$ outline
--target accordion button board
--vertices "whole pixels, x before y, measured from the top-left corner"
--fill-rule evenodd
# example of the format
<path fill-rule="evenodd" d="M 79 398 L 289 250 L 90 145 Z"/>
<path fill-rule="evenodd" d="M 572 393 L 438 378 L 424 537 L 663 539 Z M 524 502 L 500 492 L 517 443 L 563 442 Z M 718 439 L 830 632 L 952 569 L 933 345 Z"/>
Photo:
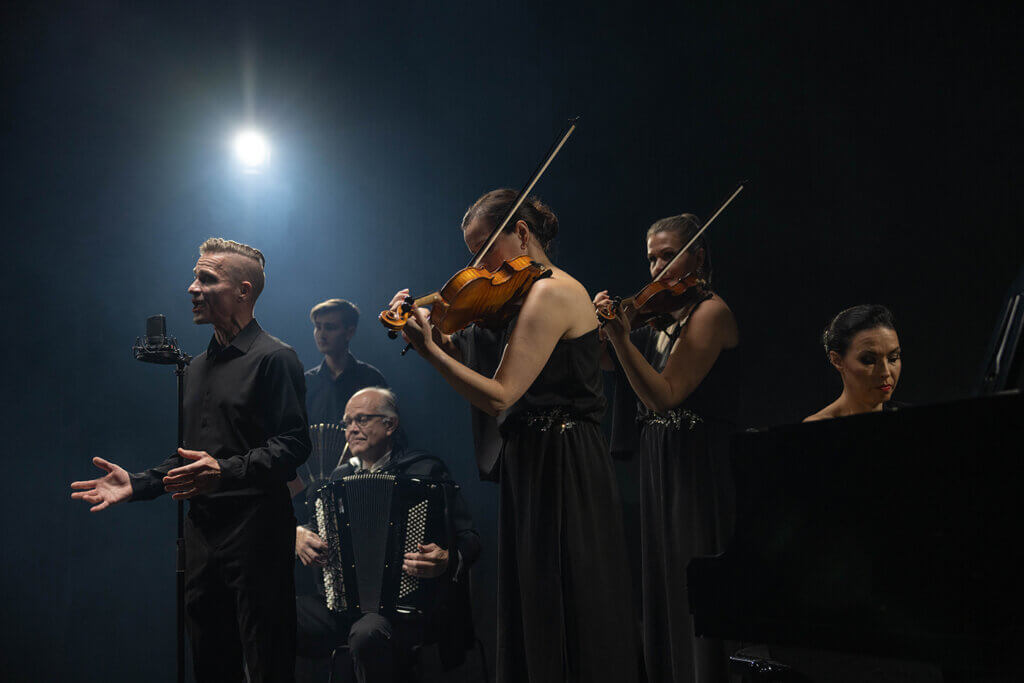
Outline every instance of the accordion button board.
<path fill-rule="evenodd" d="M 422 579 L 408 575 L 403 569 L 404 553 L 416 551 L 418 544 L 435 543 L 444 548 L 452 547 L 446 511 L 450 482 L 382 473 L 360 473 L 322 484 L 312 497 L 312 518 L 317 532 L 327 543 L 326 562 L 320 574 L 328 609 L 336 613 L 350 613 L 353 617 L 372 612 L 391 618 L 402 616 L 420 616 L 430 611 L 437 601 L 440 579 Z"/>

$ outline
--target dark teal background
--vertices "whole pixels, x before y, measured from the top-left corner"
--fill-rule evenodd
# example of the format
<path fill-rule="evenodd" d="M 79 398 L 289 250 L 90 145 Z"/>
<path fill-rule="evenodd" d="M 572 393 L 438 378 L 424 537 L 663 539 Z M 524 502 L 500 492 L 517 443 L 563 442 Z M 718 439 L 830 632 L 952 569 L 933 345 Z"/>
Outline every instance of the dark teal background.
<path fill-rule="evenodd" d="M 458 226 L 465 207 L 489 188 L 521 185 L 568 116 L 581 114 L 580 128 L 537 189 L 562 221 L 555 261 L 592 289 L 628 294 L 646 282 L 643 234 L 652 220 L 686 210 L 705 216 L 741 178 L 751 185 L 711 230 L 718 289 L 738 314 L 745 350 L 744 425 L 795 422 L 834 399 L 839 386 L 817 341 L 832 314 L 855 303 L 883 302 L 896 313 L 905 364 L 896 399 L 920 404 L 966 395 L 972 388 L 1003 294 L 1024 256 L 1021 226 L 1019 7 L 995 9 L 948 3 L 893 5 L 775 2 L 677 4 L 493 2 L 377 3 L 127 3 L 5 4 L 2 25 L 0 128 L 3 223 L 3 427 L 1 676 L 9 681 L 171 680 L 174 659 L 173 506 L 166 500 L 93 514 L 69 500 L 68 482 L 94 474 L 88 459 L 100 455 L 135 471 L 162 459 L 174 445 L 174 377 L 170 371 L 134 362 L 129 349 L 150 314 L 162 313 L 189 353 L 203 350 L 211 330 L 192 327 L 186 290 L 200 241 L 215 234 L 254 244 L 267 254 L 267 287 L 256 309 L 262 326 L 296 347 L 307 368 L 318 361 L 307 316 L 311 304 L 338 295 L 359 303 L 365 317 L 352 351 L 382 370 L 399 393 L 412 443 L 443 455 L 463 486 L 486 543 L 474 580 L 478 627 L 488 647 L 493 636 L 495 488 L 475 478 L 466 406 L 425 364 L 387 340 L 374 317 L 398 288 L 433 292 L 468 259 Z M 274 146 L 272 169 L 262 176 L 242 176 L 228 157 L 227 139 L 250 116 L 269 132 Z M 631 465 L 621 465 L 628 520 L 637 494 Z"/>

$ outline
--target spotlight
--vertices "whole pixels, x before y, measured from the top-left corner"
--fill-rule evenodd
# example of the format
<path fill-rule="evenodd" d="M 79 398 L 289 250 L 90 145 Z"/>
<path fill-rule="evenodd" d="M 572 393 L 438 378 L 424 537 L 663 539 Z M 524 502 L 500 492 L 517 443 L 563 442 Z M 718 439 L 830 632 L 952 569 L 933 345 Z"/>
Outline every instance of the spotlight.
<path fill-rule="evenodd" d="M 233 145 L 235 154 L 245 171 L 251 173 L 259 172 L 268 162 L 270 154 L 269 144 L 265 136 L 257 130 L 250 129 L 241 131 L 235 136 Z"/>

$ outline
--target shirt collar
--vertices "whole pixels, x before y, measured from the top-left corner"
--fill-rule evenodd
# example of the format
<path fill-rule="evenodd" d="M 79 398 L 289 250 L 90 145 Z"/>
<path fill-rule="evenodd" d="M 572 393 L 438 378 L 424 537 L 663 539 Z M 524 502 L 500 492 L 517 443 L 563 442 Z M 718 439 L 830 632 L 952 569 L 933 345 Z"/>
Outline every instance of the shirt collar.
<path fill-rule="evenodd" d="M 236 349 L 239 354 L 243 354 L 249 351 L 262 329 L 254 317 L 248 325 L 241 330 L 227 346 L 223 347 L 217 342 L 216 335 L 213 335 L 208 346 L 208 355 L 215 355 L 230 347 Z"/>
<path fill-rule="evenodd" d="M 345 369 L 335 378 L 331 378 L 331 371 L 324 358 L 313 370 L 313 374 L 321 375 L 326 379 L 330 379 L 339 380 L 347 375 L 351 373 L 357 362 L 351 352 L 347 352 Z"/>
<path fill-rule="evenodd" d="M 357 471 L 366 469 L 368 471 L 372 473 L 382 471 L 391 464 L 391 456 L 393 451 L 389 450 L 385 455 L 368 468 L 364 468 L 361 460 L 357 458 L 352 458 L 358 462 Z"/>

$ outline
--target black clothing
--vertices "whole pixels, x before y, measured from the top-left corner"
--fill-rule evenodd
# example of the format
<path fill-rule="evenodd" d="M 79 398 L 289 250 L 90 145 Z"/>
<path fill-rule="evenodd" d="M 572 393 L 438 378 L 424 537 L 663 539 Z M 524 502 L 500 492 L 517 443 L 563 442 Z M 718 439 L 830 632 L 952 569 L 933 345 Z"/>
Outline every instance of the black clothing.
<path fill-rule="evenodd" d="M 728 460 L 728 440 L 735 428 L 738 410 L 740 370 L 738 350 L 723 350 L 708 375 L 680 406 L 665 414 L 652 413 L 638 401 L 620 367 L 616 374 L 616 389 L 612 445 L 617 453 L 639 452 L 641 473 L 641 552 L 645 667 L 649 680 L 679 683 L 725 680 L 724 659 L 717 641 L 695 638 L 685 583 L 682 579 L 691 558 L 721 553 L 731 531 L 734 503 Z M 631 340 L 654 369 L 663 370 L 672 346 L 671 341 L 658 349 L 659 332 L 646 326 L 631 333 Z"/>
<path fill-rule="evenodd" d="M 481 544 L 479 535 L 475 527 L 467 505 L 460 491 L 456 489 L 450 489 L 454 493 L 447 502 L 448 512 L 456 545 L 450 554 L 453 563 L 456 556 L 456 550 L 461 557 L 463 566 L 457 576 L 450 577 L 454 580 L 461 580 L 480 554 Z M 410 449 L 395 449 L 390 455 L 390 461 L 379 472 L 383 473 L 452 481 L 449 470 L 441 459 L 425 451 Z M 349 460 L 337 467 L 332 473 L 330 479 L 336 481 L 357 471 L 355 462 Z M 453 564 L 449 566 L 453 571 L 457 569 Z"/>
<path fill-rule="evenodd" d="M 292 348 L 263 331 L 254 319 L 224 348 L 212 339 L 206 352 L 194 358 L 184 377 L 184 445 L 189 450 L 204 450 L 219 461 L 222 483 L 217 491 L 191 498 L 185 532 L 186 556 L 186 610 L 197 681 L 243 681 L 243 657 L 252 681 L 291 681 L 294 664 L 294 590 L 292 580 L 295 523 L 286 485 L 310 452 L 301 365 Z M 162 476 L 183 463 L 174 455 L 159 466 L 131 476 L 132 500 L 152 499 L 164 492 Z"/>
<path fill-rule="evenodd" d="M 190 515 L 186 521 L 186 552 L 187 562 L 185 599 L 197 681 L 245 682 L 241 666 L 243 657 L 253 683 L 293 680 L 295 661 L 295 623 L 292 557 L 295 540 L 295 522 L 272 507 L 227 499 L 217 505 L 217 518 L 201 525 Z M 287 556 L 281 551 L 285 546 L 293 550 Z"/>
<path fill-rule="evenodd" d="M 446 502 L 454 545 L 449 551 L 448 573 L 433 580 L 447 582 L 447 590 L 443 592 L 440 603 L 426 624 L 393 624 L 376 614 L 367 614 L 353 624 L 344 623 L 344 617 L 336 617 L 327 610 L 322 597 L 301 596 L 298 614 L 299 653 L 309 657 L 325 657 L 340 643 L 340 634 L 349 633 L 348 645 L 352 654 L 358 680 L 389 680 L 385 673 L 394 671 L 393 659 L 407 658 L 410 647 L 425 642 L 437 642 L 442 664 L 446 670 L 460 665 L 475 639 L 468 597 L 468 571 L 481 553 L 480 539 L 461 493 L 453 487 L 447 487 L 449 496 Z M 378 472 L 451 481 L 449 470 L 440 459 L 423 451 L 409 450 L 394 450 L 390 455 L 390 461 Z M 356 463 L 349 461 L 339 466 L 330 476 L 333 481 L 356 473 Z M 392 629 L 396 633 L 390 643 L 382 644 L 383 633 Z M 379 661 L 386 656 L 387 662 Z"/>
<path fill-rule="evenodd" d="M 368 387 L 388 387 L 387 383 L 382 374 L 373 366 L 356 359 L 352 354 L 348 352 L 345 370 L 336 378 L 332 378 L 330 369 L 324 361 L 307 371 L 304 376 L 306 391 L 305 400 L 309 424 L 319 424 L 340 423 L 347 403 L 354 393 Z M 306 502 L 317 484 L 309 477 L 316 477 L 315 472 L 329 472 L 337 466 L 337 454 L 315 453 L 305 467 L 296 472 L 306 486 L 303 496 L 295 498 L 295 514 L 300 523 L 308 522 Z M 306 593 L 313 591 L 307 571 L 296 575 L 296 582 L 301 592 Z M 330 458 L 331 462 L 318 462 L 317 458 Z"/>
<path fill-rule="evenodd" d="M 452 335 L 452 341 L 460 351 L 463 364 L 486 377 L 494 377 L 511 330 L 511 325 L 499 330 L 493 330 L 475 325 L 472 325 Z M 471 425 L 474 443 L 474 448 L 481 479 L 487 481 L 498 481 L 497 463 L 501 449 L 502 440 L 496 418 L 471 405 Z"/>
<path fill-rule="evenodd" d="M 221 482 L 218 491 L 192 499 L 192 509 L 207 507 L 219 498 L 236 497 L 288 499 L 285 483 L 294 477 L 296 468 L 305 461 L 311 448 L 304 404 L 304 387 L 301 364 L 292 348 L 261 329 L 253 319 L 227 346 L 221 347 L 213 337 L 206 352 L 196 357 L 187 368 L 184 380 L 184 443 L 186 449 L 206 451 L 220 462 Z M 132 501 L 152 499 L 164 493 L 162 479 L 168 471 L 180 465 L 179 456 L 173 455 L 162 464 L 131 477 Z"/>
<path fill-rule="evenodd" d="M 373 366 L 358 360 L 349 352 L 344 371 L 336 378 L 332 378 L 330 369 L 325 361 L 305 372 L 306 390 L 306 405 L 310 424 L 337 423 L 341 421 L 348 401 L 355 392 L 368 387 L 388 387 L 387 382 L 378 369 Z"/>
<path fill-rule="evenodd" d="M 615 682 L 636 681 L 638 671 L 629 573 L 626 559 L 621 507 L 614 473 L 600 425 L 605 405 L 599 361 L 602 350 L 596 329 L 578 338 L 559 341 L 538 377 L 520 400 L 499 418 L 503 440 L 498 466 L 500 485 L 497 670 L 499 683 L 564 681 Z M 460 335 L 457 344 L 471 343 L 474 331 Z"/>

